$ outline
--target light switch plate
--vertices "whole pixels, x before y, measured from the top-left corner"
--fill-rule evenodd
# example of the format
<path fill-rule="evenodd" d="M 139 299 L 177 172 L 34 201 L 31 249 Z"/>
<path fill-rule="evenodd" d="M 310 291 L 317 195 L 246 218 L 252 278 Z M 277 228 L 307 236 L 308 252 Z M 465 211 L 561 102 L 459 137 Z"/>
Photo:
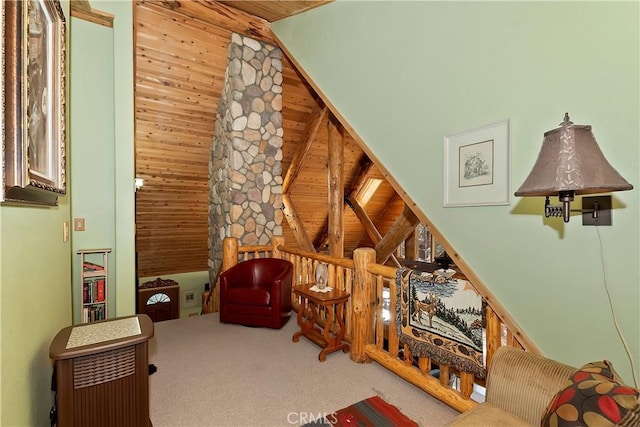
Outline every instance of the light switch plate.
<path fill-rule="evenodd" d="M 74 231 L 84 231 L 85 229 L 85 219 L 83 218 L 74 218 Z"/>

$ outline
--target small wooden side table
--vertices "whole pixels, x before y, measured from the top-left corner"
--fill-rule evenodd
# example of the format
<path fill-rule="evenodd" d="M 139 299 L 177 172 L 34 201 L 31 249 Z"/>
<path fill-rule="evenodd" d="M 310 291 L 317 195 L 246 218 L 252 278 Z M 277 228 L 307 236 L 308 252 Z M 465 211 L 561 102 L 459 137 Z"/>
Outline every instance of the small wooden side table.
<path fill-rule="evenodd" d="M 344 335 L 344 307 L 350 296 L 348 292 L 335 289 L 328 292 L 320 292 L 309 290 L 315 284 L 311 284 L 294 286 L 293 291 L 302 298 L 302 304 L 298 312 L 297 318 L 297 322 L 301 329 L 293 335 L 292 342 L 298 342 L 300 337 L 304 336 L 316 344 L 323 348 L 318 357 L 321 362 L 325 361 L 327 354 L 341 350 L 346 353 L 350 350 L 349 344 L 342 342 Z M 325 326 L 323 330 L 316 326 L 320 307 L 325 307 L 328 313 L 328 318 Z M 331 329 L 335 322 L 337 327 L 336 332 L 332 334 Z M 304 317 L 309 306 L 310 317 Z"/>

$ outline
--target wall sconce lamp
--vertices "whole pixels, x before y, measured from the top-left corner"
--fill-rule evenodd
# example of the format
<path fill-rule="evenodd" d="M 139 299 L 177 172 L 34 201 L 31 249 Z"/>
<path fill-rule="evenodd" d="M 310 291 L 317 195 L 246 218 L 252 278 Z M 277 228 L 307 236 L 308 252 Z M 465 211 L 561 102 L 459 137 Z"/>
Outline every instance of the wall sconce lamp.
<path fill-rule="evenodd" d="M 589 209 L 570 210 L 570 203 L 576 195 L 604 193 L 618 191 L 630 190 L 634 187 L 628 182 L 609 164 L 599 147 L 589 125 L 575 125 L 570 121 L 568 113 L 565 113 L 564 120 L 560 127 L 546 132 L 541 150 L 531 172 L 521 186 L 514 194 L 518 197 L 545 196 L 545 217 L 563 217 L 564 222 L 569 222 L 571 212 L 583 212 L 583 225 L 611 225 L 611 196 L 587 197 L 583 198 L 583 208 L 589 205 Z M 562 205 L 550 205 L 549 197 L 557 195 Z"/>

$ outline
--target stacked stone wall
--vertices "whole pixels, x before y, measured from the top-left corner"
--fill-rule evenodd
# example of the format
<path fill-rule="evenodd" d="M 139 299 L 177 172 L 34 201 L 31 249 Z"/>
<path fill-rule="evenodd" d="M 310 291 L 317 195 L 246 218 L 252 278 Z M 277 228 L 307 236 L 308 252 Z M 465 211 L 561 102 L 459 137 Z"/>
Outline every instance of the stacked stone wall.
<path fill-rule="evenodd" d="M 209 271 L 211 283 L 216 280 L 222 260 L 222 240 L 228 236 L 236 237 L 244 245 L 268 244 L 274 235 L 282 235 L 282 150 L 283 138 L 282 115 L 282 51 L 278 48 L 234 33 L 229 44 L 227 70 L 223 92 L 218 105 L 214 138 L 209 165 Z"/>

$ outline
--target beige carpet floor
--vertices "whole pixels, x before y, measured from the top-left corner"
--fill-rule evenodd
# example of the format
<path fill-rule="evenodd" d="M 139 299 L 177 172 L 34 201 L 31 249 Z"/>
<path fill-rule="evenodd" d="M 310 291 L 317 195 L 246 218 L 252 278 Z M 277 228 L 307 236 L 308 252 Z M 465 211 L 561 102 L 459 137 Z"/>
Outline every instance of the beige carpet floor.
<path fill-rule="evenodd" d="M 150 363 L 156 364 L 157 372 L 150 376 L 150 410 L 153 427 L 244 426 L 297 426 L 374 395 L 379 395 L 422 426 L 440 426 L 456 416 L 457 412 L 374 362 L 367 364 L 355 364 L 346 353 L 339 352 L 330 354 L 325 362 L 318 362 L 319 347 L 303 338 L 296 344 L 290 339 L 298 329 L 294 317 L 280 330 L 221 324 L 217 313 L 156 323 L 154 337 L 150 343 Z"/>

